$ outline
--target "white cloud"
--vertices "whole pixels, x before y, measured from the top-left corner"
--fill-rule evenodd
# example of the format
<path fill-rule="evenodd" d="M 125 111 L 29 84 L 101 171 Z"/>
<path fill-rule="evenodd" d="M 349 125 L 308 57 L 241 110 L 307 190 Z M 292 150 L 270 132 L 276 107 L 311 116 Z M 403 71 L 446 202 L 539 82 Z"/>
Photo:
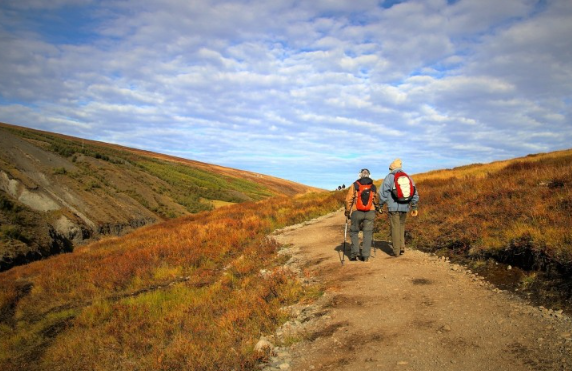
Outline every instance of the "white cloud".
<path fill-rule="evenodd" d="M 381 178 L 394 157 L 402 157 L 413 171 L 419 171 L 564 148 L 572 141 L 571 105 L 572 97 L 572 6 L 569 1 L 557 0 L 544 3 L 528 0 L 460 0 L 451 5 L 445 0 L 409 0 L 382 9 L 376 1 L 325 0 L 300 2 L 292 0 L 265 2 L 197 0 L 98 2 L 76 0 L 45 3 L 26 0 L 0 7 L 1 64 L 0 121 L 169 153 L 273 175 L 327 188 L 350 182 L 361 167 L 367 167 Z"/>
<path fill-rule="evenodd" d="M 449 20 L 448 27 L 453 34 L 466 36 L 477 35 L 488 31 L 492 28 L 501 27 L 506 24 L 527 16 L 534 10 L 534 7 L 538 2 L 534 0 L 506 0 L 502 1 L 490 0 L 472 1 L 462 0 L 449 7 L 444 9 L 444 15 Z"/>

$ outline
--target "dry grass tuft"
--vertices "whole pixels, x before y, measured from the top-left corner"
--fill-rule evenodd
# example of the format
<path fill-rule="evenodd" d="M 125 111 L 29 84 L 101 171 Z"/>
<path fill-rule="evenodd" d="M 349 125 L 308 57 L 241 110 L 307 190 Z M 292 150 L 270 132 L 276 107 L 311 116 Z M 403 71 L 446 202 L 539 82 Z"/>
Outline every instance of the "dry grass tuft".
<path fill-rule="evenodd" d="M 476 165 L 438 172 L 432 172 L 415 176 L 421 198 L 419 217 L 409 219 L 409 243 L 423 250 L 444 252 L 450 255 L 461 255 L 467 257 L 491 257 L 528 270 L 555 271 L 565 275 L 572 274 L 572 169 L 572 149 L 484 165 Z"/>
<path fill-rule="evenodd" d="M 295 277 L 281 267 L 281 262 L 276 253 L 279 244 L 267 237 L 274 229 L 308 220 L 340 208 L 344 194 L 340 192 L 327 193 L 313 193 L 293 198 L 285 197 L 224 207 L 140 229 L 125 237 L 106 239 L 78 249 L 74 252 L 12 269 L 0 275 L 0 369 L 5 370 L 170 370 L 177 369 L 194 370 L 253 369 L 260 356 L 252 350 L 260 335 L 269 333 L 286 320 L 280 308 L 302 298 L 304 293 Z M 273 273 L 261 275 L 263 269 Z"/>

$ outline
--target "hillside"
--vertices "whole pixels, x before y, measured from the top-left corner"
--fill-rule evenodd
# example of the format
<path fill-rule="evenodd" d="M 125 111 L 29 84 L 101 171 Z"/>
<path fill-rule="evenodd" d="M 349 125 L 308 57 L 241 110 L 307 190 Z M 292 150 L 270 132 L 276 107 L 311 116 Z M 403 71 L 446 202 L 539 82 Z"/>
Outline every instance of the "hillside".
<path fill-rule="evenodd" d="M 561 370 L 570 369 L 572 296 L 570 291 L 571 219 L 572 150 L 568 150 L 489 164 L 480 164 L 414 175 L 421 196 L 419 217 L 408 218 L 405 255 L 396 259 L 389 256 L 387 214 L 378 215 L 375 224 L 375 251 L 371 264 L 347 261 L 341 265 L 345 220 L 341 208 L 346 191 L 308 193 L 292 197 L 275 197 L 257 202 L 246 202 L 150 225 L 126 235 L 78 247 L 72 252 L 0 272 L 0 368 L 8 370 L 222 370 L 255 370 L 263 363 L 266 370 L 293 369 L 483 370 Z M 270 350 L 258 352 L 255 345 L 270 339 Z"/>
<path fill-rule="evenodd" d="M 414 175 L 420 194 L 420 214 L 407 230 L 406 244 L 424 251 L 435 253 L 465 264 L 475 271 L 481 273 L 502 287 L 515 290 L 539 303 L 548 303 L 556 309 L 572 309 L 572 188 L 572 150 L 566 150 L 483 164 L 474 164 L 457 168 Z"/>
<path fill-rule="evenodd" d="M 72 250 L 74 246 L 107 235 L 120 235 L 145 225 L 234 203 L 260 200 L 275 196 L 289 196 L 318 190 L 301 184 L 260 174 L 104 143 L 0 123 L 0 270 L 58 253 Z"/>
<path fill-rule="evenodd" d="M 144 227 L 124 236 L 106 239 L 76 248 L 72 253 L 59 255 L 13 268 L 0 274 L 0 370 L 39 370 L 252 370 L 262 357 L 253 349 L 261 333 L 270 333 L 289 317 L 281 308 L 286 305 L 318 296 L 320 290 L 302 288 L 295 275 L 283 268 L 285 257 L 277 253 L 280 247 L 269 235 L 275 229 L 313 219 L 340 209 L 343 195 L 338 192 L 315 192 L 293 197 L 277 197 L 263 201 L 237 204 Z"/>

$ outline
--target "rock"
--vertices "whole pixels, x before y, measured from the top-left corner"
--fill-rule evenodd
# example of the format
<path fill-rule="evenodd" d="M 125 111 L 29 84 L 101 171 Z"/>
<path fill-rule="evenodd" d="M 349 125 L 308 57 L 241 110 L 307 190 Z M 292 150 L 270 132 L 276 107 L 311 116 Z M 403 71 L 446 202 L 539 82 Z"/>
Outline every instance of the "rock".
<path fill-rule="evenodd" d="M 269 342 L 266 338 L 262 337 L 257 343 L 254 348 L 255 351 L 260 352 L 264 352 L 268 350 L 273 348 L 273 344 Z"/>

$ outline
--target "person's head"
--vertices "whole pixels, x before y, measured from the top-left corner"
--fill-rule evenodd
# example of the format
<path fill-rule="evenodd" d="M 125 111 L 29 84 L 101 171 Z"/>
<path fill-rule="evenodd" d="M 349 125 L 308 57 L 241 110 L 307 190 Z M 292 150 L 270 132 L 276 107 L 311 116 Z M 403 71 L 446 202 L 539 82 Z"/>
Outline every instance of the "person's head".
<path fill-rule="evenodd" d="M 370 175 L 370 174 L 369 170 L 364 168 L 365 169 L 361 169 L 359 176 L 361 180 L 361 178 L 369 177 Z"/>
<path fill-rule="evenodd" d="M 401 159 L 397 158 L 389 165 L 389 170 L 392 171 L 396 169 L 402 168 L 402 163 Z"/>

